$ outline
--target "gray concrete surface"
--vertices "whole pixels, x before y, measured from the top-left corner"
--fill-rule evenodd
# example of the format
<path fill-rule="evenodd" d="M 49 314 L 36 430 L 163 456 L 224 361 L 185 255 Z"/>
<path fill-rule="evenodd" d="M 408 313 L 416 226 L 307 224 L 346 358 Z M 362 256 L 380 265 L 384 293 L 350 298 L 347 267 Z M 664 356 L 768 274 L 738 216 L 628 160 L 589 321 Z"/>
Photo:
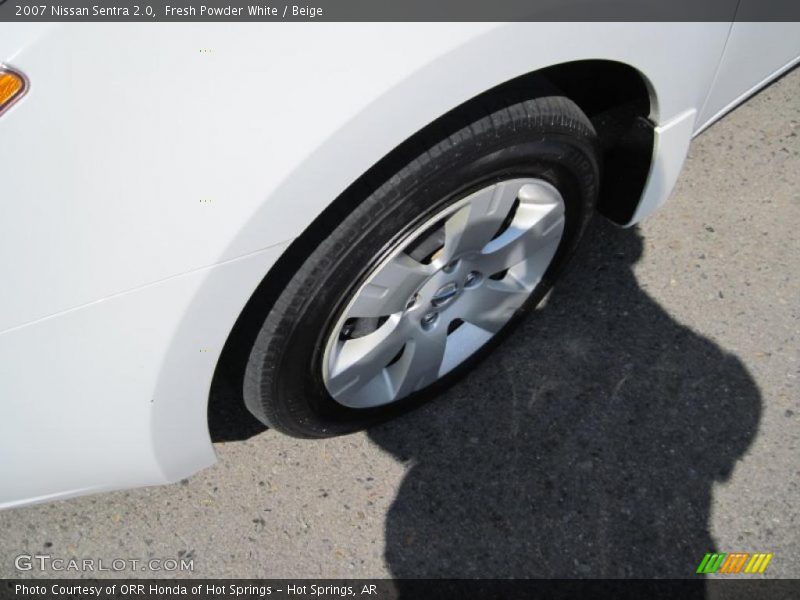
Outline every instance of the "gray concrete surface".
<path fill-rule="evenodd" d="M 694 142 L 683 176 L 669 204 L 637 230 L 619 230 L 597 220 L 569 272 L 539 312 L 526 320 L 495 355 L 439 400 L 414 414 L 367 433 L 319 442 L 297 441 L 267 430 L 246 440 L 218 444 L 219 464 L 185 482 L 166 487 L 118 492 L 0 513 L 0 576 L 17 577 L 12 558 L 23 552 L 105 559 L 192 556 L 195 576 L 334 577 L 413 576 L 690 576 L 707 550 L 775 553 L 766 575 L 800 577 L 799 347 L 800 334 L 800 71 L 796 70 L 726 117 Z"/>

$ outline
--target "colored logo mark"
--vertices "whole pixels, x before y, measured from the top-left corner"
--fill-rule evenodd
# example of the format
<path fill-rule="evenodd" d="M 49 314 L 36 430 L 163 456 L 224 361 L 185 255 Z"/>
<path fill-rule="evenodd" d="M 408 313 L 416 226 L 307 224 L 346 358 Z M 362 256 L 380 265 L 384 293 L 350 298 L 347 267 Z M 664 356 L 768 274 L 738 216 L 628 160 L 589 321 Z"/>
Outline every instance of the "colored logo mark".
<path fill-rule="evenodd" d="M 764 573 L 773 556 L 773 553 L 707 553 L 704 557 L 697 569 L 696 573 L 701 574 L 721 573 L 726 574 L 735 574 L 744 573 L 749 574 Z"/>

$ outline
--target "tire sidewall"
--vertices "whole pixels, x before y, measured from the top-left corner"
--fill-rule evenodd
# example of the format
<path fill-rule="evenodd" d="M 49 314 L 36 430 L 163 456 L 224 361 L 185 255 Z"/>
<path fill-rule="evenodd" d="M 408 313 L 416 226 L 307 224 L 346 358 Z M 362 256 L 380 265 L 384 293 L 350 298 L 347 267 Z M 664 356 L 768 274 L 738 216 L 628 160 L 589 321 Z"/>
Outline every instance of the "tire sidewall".
<path fill-rule="evenodd" d="M 592 213 L 599 177 L 599 167 L 592 137 L 571 135 L 563 132 L 539 133 L 533 140 L 529 132 L 516 132 L 506 137 L 498 136 L 487 143 L 472 144 L 462 150 L 453 147 L 449 156 L 433 157 L 430 161 L 411 163 L 400 181 L 393 178 L 373 193 L 357 211 L 343 222 L 329 239 L 339 240 L 322 249 L 326 254 L 324 268 L 315 269 L 294 289 L 283 293 L 294 293 L 299 300 L 269 330 L 269 318 L 260 335 L 269 332 L 271 338 L 264 340 L 271 351 L 262 353 L 259 383 L 261 398 L 270 397 L 271 420 L 280 420 L 281 428 L 303 437 L 321 437 L 352 432 L 412 409 L 446 388 L 474 366 L 514 328 L 520 317 L 538 304 L 573 251 Z M 555 256 L 537 288 L 501 331 L 469 358 L 432 385 L 403 399 L 384 406 L 366 409 L 353 409 L 337 403 L 326 390 L 322 375 L 322 361 L 327 341 L 347 304 L 371 272 L 398 243 L 435 214 L 480 188 L 501 181 L 518 177 L 543 179 L 558 189 L 565 203 L 565 230 Z"/>

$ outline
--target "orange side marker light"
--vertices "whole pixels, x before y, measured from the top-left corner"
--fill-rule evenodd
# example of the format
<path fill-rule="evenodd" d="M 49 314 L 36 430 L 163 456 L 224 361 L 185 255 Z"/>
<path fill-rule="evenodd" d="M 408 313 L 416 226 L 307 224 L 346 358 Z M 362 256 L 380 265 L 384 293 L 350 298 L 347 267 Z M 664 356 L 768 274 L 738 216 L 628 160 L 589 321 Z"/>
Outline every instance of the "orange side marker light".
<path fill-rule="evenodd" d="M 4 67 L 0 67 L 0 114 L 26 92 L 26 81 L 21 75 Z"/>

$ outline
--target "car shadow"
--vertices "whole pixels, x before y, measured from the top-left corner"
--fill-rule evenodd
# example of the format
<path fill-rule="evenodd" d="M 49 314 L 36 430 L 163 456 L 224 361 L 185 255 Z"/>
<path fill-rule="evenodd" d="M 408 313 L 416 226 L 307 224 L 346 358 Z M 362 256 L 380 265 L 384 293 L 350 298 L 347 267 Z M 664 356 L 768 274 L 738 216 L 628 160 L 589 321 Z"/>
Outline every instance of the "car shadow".
<path fill-rule="evenodd" d="M 241 385 L 248 348 L 237 351 L 243 358 L 237 363 L 231 362 L 223 364 L 215 371 L 209 391 L 208 416 L 209 432 L 212 442 L 232 442 L 246 440 L 269 429 L 252 415 L 245 406 Z"/>
<path fill-rule="evenodd" d="M 387 516 L 385 560 L 397 578 L 605 578 L 693 577 L 704 554 L 716 548 L 709 530 L 713 483 L 726 480 L 756 434 L 761 410 L 760 392 L 740 360 L 674 319 L 639 286 L 632 270 L 644 247 L 638 229 L 620 229 L 596 218 L 572 266 L 541 308 L 524 320 L 492 356 L 442 397 L 407 416 L 369 431 L 370 439 L 410 467 Z"/>

